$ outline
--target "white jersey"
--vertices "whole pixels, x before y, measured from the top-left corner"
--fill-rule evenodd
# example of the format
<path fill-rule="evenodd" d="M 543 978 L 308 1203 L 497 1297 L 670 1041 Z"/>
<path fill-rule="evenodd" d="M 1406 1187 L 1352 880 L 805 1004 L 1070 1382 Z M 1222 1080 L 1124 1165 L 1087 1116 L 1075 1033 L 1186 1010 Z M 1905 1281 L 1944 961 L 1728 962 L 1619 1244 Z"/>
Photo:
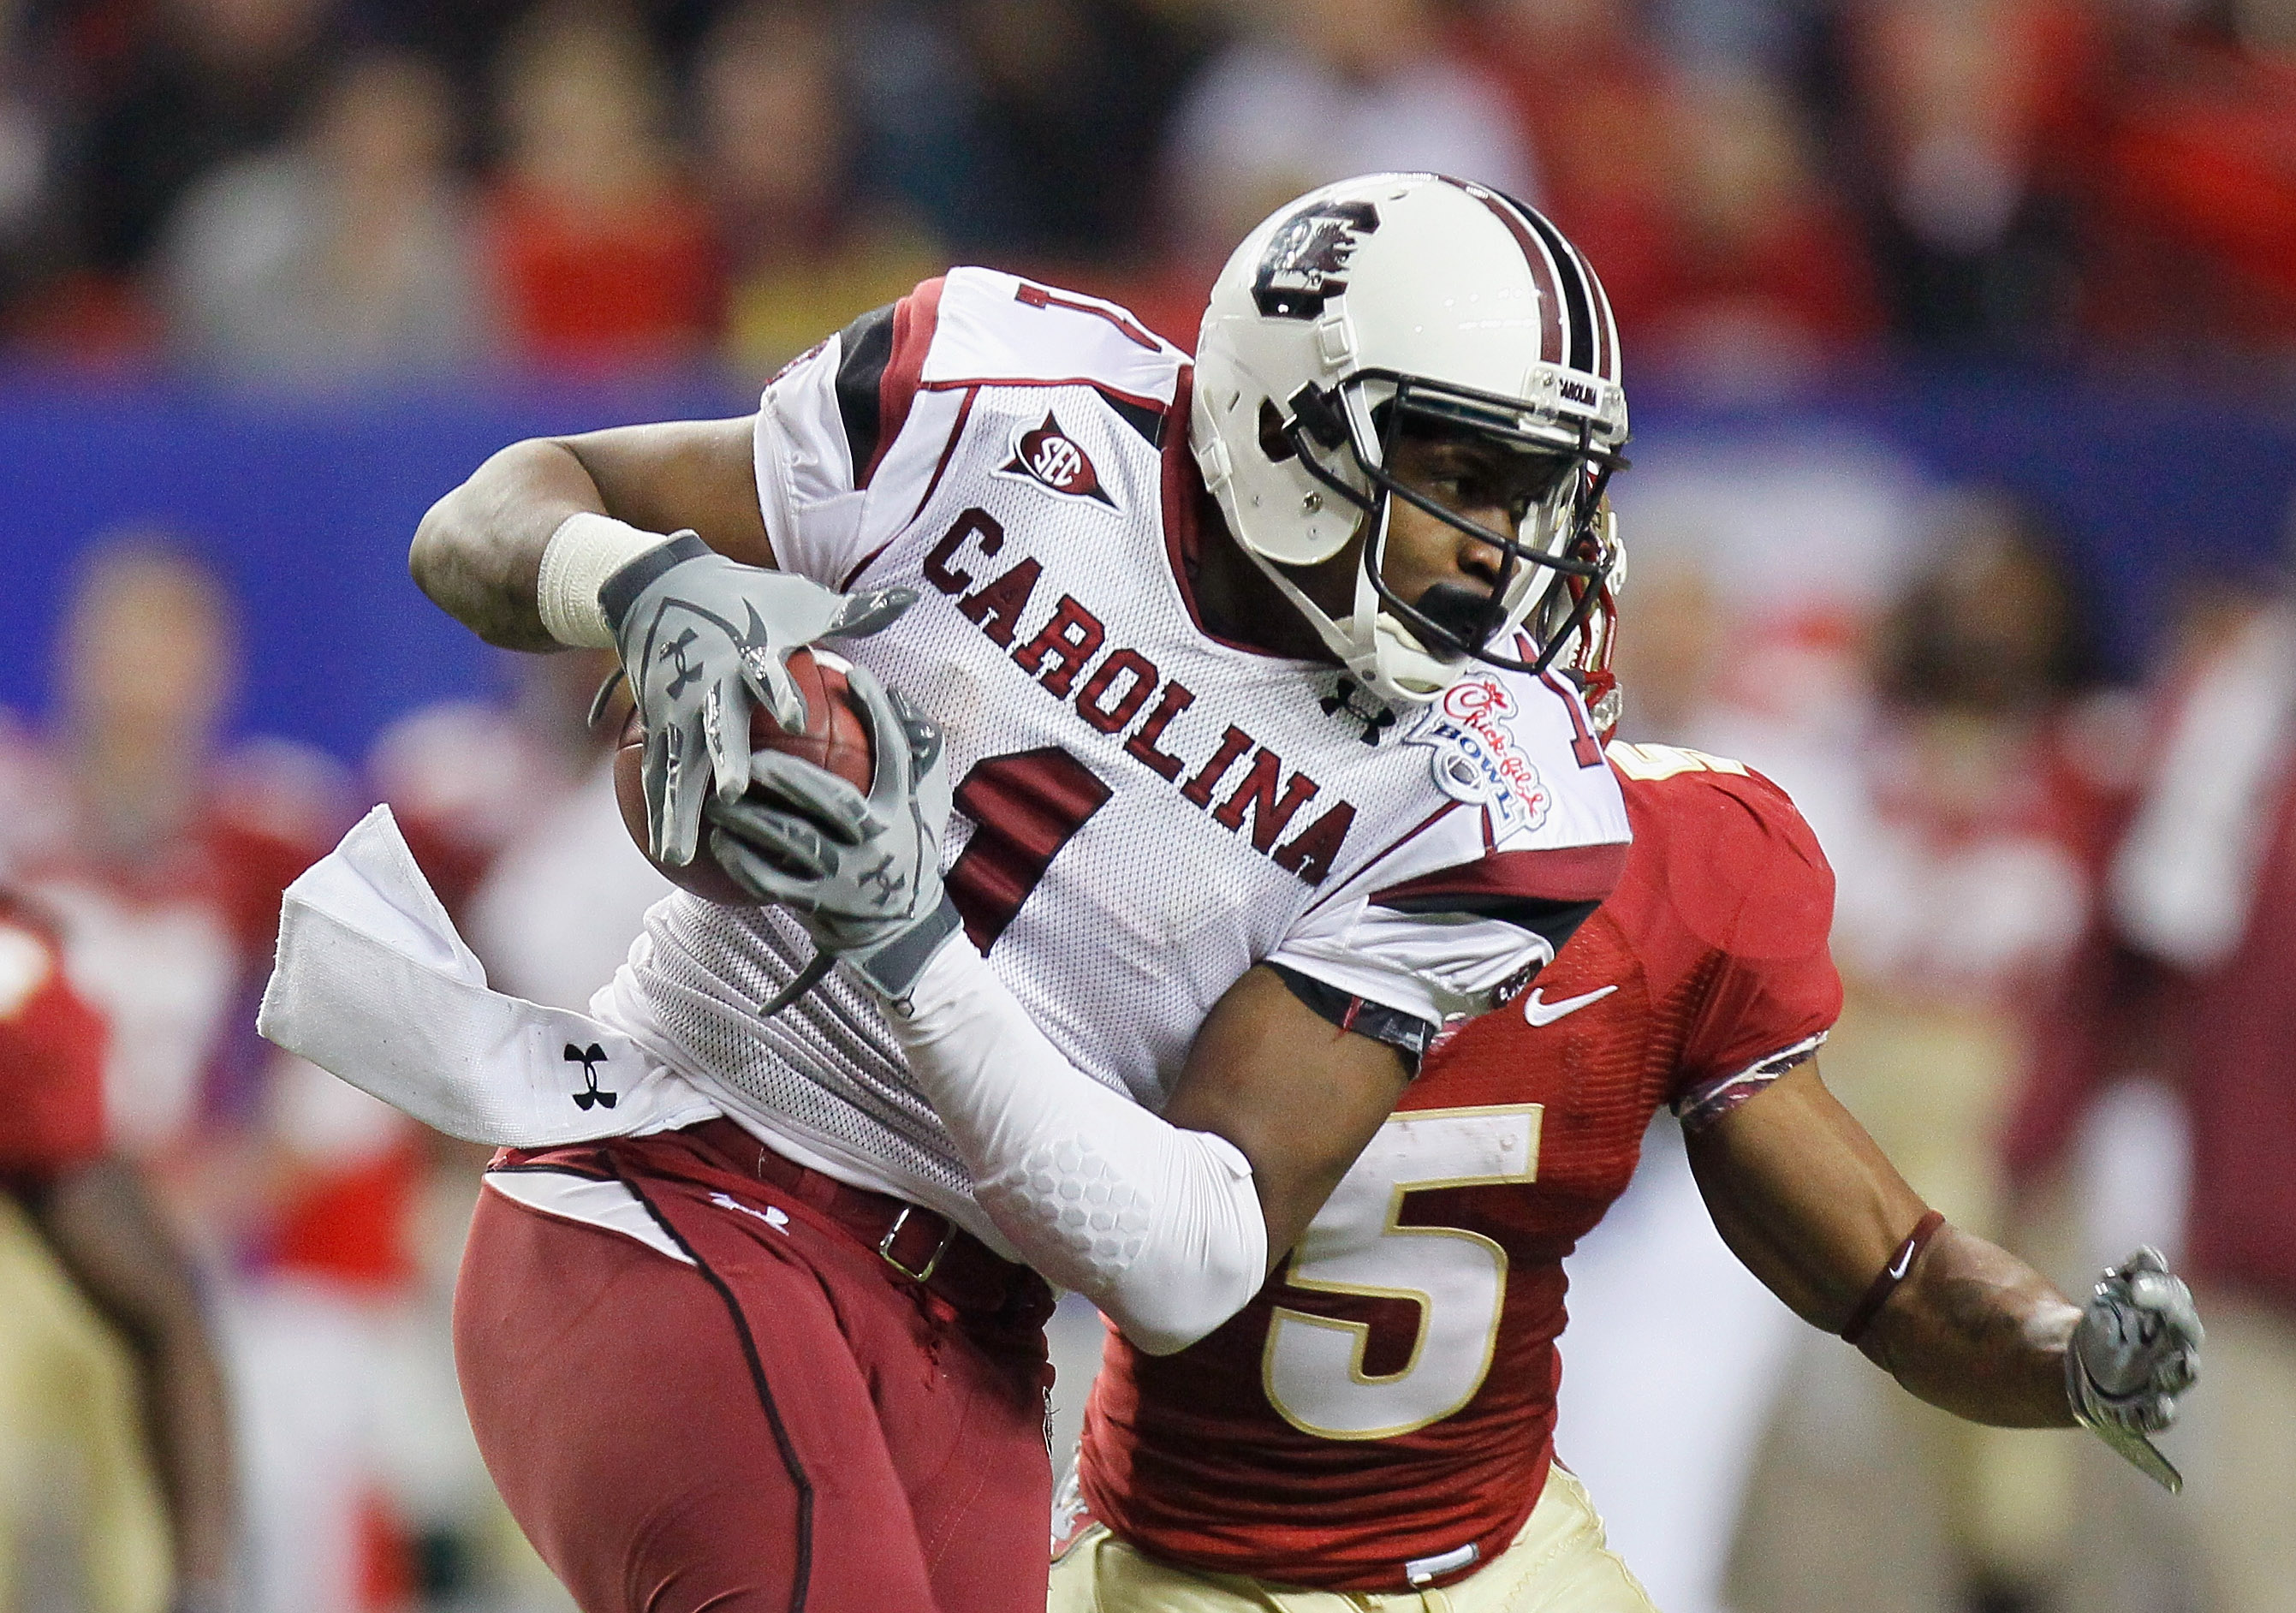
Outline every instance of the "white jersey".
<path fill-rule="evenodd" d="M 1483 1009 L 1543 962 L 1616 880 L 1629 834 L 1621 798 L 1574 692 L 1562 679 L 1479 671 L 1433 707 L 1386 713 L 1328 666 L 1277 657 L 1213 636 L 1196 617 L 1189 581 L 1201 488 L 1185 444 L 1190 363 L 1115 306 L 977 268 L 959 268 L 830 340 L 774 380 L 758 413 L 755 454 L 765 520 L 780 565 L 833 587 L 907 585 L 919 602 L 890 630 L 838 646 L 942 722 L 958 812 L 943 848 L 948 888 L 989 965 L 1059 1051 L 1094 1078 L 1160 1109 L 1209 1010 L 1247 969 L 1272 962 L 1347 997 L 1430 1023 Z M 681 893 L 660 903 L 601 1010 L 754 1133 L 833 1175 L 931 1205 L 1001 1248 L 935 1115 L 911 1087 L 897 1046 L 866 994 L 836 974 L 771 1021 L 754 1011 L 811 957 L 810 941 L 780 910 L 719 906 Z"/>

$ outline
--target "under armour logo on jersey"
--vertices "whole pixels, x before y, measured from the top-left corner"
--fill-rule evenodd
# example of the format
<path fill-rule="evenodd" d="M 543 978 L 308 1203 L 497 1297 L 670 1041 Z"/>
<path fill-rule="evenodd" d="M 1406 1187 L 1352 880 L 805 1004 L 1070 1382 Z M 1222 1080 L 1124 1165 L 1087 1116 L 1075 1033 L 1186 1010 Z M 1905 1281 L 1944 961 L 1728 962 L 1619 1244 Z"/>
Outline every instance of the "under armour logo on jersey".
<path fill-rule="evenodd" d="M 1025 477 L 1058 494 L 1090 499 L 1113 510 L 1114 501 L 1100 485 L 1095 467 L 1081 448 L 1061 428 L 1049 410 L 1041 425 L 1021 434 L 1015 440 L 1013 459 L 999 468 L 1001 473 Z"/>
<path fill-rule="evenodd" d="M 1344 711 L 1349 717 L 1364 725 L 1360 738 L 1364 744 L 1375 746 L 1397 720 L 1395 712 L 1347 677 L 1338 679 L 1332 692 L 1319 700 L 1320 708 L 1327 716 Z"/>
<path fill-rule="evenodd" d="M 563 1060 L 581 1063 L 586 1086 L 585 1091 L 571 1094 L 574 1103 L 586 1113 L 595 1105 L 611 1109 L 617 1102 L 617 1093 L 600 1090 L 594 1066 L 607 1061 L 608 1056 L 601 1045 L 594 1043 L 586 1048 L 569 1042 L 563 1049 Z"/>

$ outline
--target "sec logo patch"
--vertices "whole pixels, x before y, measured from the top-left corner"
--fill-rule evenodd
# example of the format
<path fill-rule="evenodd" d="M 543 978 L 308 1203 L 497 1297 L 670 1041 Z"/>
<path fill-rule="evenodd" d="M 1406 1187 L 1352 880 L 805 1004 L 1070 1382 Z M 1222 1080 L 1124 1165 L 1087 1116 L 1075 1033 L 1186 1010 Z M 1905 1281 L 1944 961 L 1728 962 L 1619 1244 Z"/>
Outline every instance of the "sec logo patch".
<path fill-rule="evenodd" d="M 1000 468 L 1000 473 L 1024 477 L 1060 495 L 1091 499 L 1112 510 L 1115 502 L 1100 485 L 1095 467 L 1081 447 L 1063 431 L 1049 410 L 1041 425 L 1021 432 L 1015 438 L 1013 458 Z"/>

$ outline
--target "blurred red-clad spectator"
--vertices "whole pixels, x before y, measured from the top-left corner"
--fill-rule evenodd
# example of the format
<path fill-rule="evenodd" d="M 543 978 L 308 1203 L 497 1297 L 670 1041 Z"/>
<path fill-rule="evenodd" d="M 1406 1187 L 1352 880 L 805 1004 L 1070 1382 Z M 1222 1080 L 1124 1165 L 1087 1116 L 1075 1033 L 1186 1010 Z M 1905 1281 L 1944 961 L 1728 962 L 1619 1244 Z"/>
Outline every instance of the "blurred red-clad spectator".
<path fill-rule="evenodd" d="M 667 91 L 648 40 L 629 13 L 606 0 L 551 0 L 523 20 L 504 45 L 498 95 L 506 150 L 484 205 L 486 248 L 513 356 L 551 369 L 591 372 L 678 362 L 700 356 L 717 323 L 720 294 L 716 246 L 709 210 L 667 136 Z"/>
<path fill-rule="evenodd" d="M 2167 683 L 2139 806 L 2113 857 L 2109 905 L 2093 931 L 2083 967 L 2056 997 L 2047 1037 L 2038 1044 L 2005 1150 L 2013 1177 L 2031 1188 L 2056 1171 L 2103 1092 L 2128 1077 L 2168 1080 L 2182 1099 L 2189 1153 L 2182 1258 L 2209 1327 L 2207 1388 L 2190 1401 L 2177 1451 L 2191 1486 L 2184 1506 L 2140 1521 L 2195 1548 L 2205 1606 L 2220 1613 L 2262 1613 L 2284 1606 L 2296 1568 L 2296 608 L 2285 595 L 2253 594 L 2202 615 L 2189 651 Z M 2090 1542 L 2106 1570 L 2129 1568 L 2125 1542 Z M 2111 1492 L 2084 1496 L 2083 1515 L 2106 1511 Z M 2085 1605 L 2111 1605 L 2112 1598 L 2077 1593 Z"/>
<path fill-rule="evenodd" d="M 2154 35 L 2123 53 L 2131 65 L 2116 104 L 2104 161 L 2095 182 L 2090 246 L 2096 261 L 2086 308 L 2091 331 L 2119 346 L 2139 345 L 2174 359 L 2259 349 L 2285 351 L 2296 342 L 2296 58 L 2250 55 L 2217 45 Z"/>
<path fill-rule="evenodd" d="M 193 1264 L 147 1196 L 140 1173 L 107 1142 L 103 1081 L 107 1026 L 66 980 L 59 939 L 40 911 L 0 886 L 0 1199 L 12 1204 L 75 1292 L 117 1333 L 135 1370 L 136 1409 L 104 1404 L 81 1381 L 60 1395 L 40 1368 L 52 1356 L 63 1372 L 90 1366 L 64 1317 L 44 1318 L 38 1295 L 25 1290 L 40 1277 L 9 1261 L 6 1369 L 0 1372 L 2 1470 L 40 1470 L 47 1507 L 76 1502 L 86 1516 L 84 1572 L 92 1585 L 123 1590 L 137 1553 L 118 1535 L 132 1531 L 135 1484 L 109 1485 L 103 1462 L 57 1461 L 59 1443 L 84 1459 L 115 1431 L 101 1425 L 109 1411 L 148 1462 L 167 1519 L 176 1607 L 222 1608 L 231 1601 L 237 1511 L 228 1401 Z M 24 1553 L 35 1509 L 15 1484 L 0 1486 L 0 1551 Z M 152 1606 L 167 1593 L 155 1584 L 141 1591 Z M 0 1235 L 12 1254 L 17 1233 L 12 1222 Z"/>
<path fill-rule="evenodd" d="M 1776 86 L 1759 78 L 1690 79 L 1678 88 L 1669 123 L 1676 155 L 1659 249 L 1645 268 L 1650 305 L 1631 314 L 1613 302 L 1623 327 L 1658 362 L 1707 373 L 1793 371 L 1864 350 L 1879 336 L 1883 323 L 1863 242 L 1852 219 L 1817 180 L 1799 111 Z"/>
<path fill-rule="evenodd" d="M 898 298 L 947 265 L 934 244 L 913 222 L 858 204 L 834 12 L 816 0 L 754 0 L 726 11 L 704 39 L 694 70 L 702 174 L 726 252 L 727 301 L 725 352 L 739 370 L 760 378 L 862 313 Z"/>
<path fill-rule="evenodd" d="M 273 741 L 225 749 L 222 727 L 238 678 L 237 626 L 231 601 L 218 577 L 190 552 L 154 535 L 134 534 L 100 546 L 83 567 L 66 614 L 60 670 L 61 708 L 45 735 L 21 734 L 0 763 L 15 810 L 0 825 L 0 856 L 24 887 L 60 917 L 72 981 L 103 1011 L 116 1031 L 106 1080 L 115 1138 L 136 1153 L 195 1151 L 203 1126 L 244 1119 L 252 1101 L 260 1046 L 249 1033 L 244 1012 L 268 970 L 281 891 L 331 840 L 348 805 L 342 777 L 323 758 Z"/>

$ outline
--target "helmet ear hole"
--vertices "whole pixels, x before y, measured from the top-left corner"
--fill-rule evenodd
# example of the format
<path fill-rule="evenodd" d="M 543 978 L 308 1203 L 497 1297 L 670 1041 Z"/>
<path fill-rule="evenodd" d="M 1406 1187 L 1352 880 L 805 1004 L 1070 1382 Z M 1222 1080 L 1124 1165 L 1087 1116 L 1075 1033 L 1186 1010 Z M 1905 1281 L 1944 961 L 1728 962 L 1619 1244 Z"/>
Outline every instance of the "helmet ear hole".
<path fill-rule="evenodd" d="M 1348 422 L 1332 393 L 1318 389 L 1312 381 L 1303 385 L 1287 401 L 1295 419 L 1309 436 L 1327 449 L 1338 449 L 1349 440 Z"/>
<path fill-rule="evenodd" d="M 1258 421 L 1258 439 L 1262 454 L 1272 463 L 1281 463 L 1296 457 L 1296 450 L 1283 430 L 1284 423 L 1272 399 L 1263 397 L 1259 406 Z"/>

